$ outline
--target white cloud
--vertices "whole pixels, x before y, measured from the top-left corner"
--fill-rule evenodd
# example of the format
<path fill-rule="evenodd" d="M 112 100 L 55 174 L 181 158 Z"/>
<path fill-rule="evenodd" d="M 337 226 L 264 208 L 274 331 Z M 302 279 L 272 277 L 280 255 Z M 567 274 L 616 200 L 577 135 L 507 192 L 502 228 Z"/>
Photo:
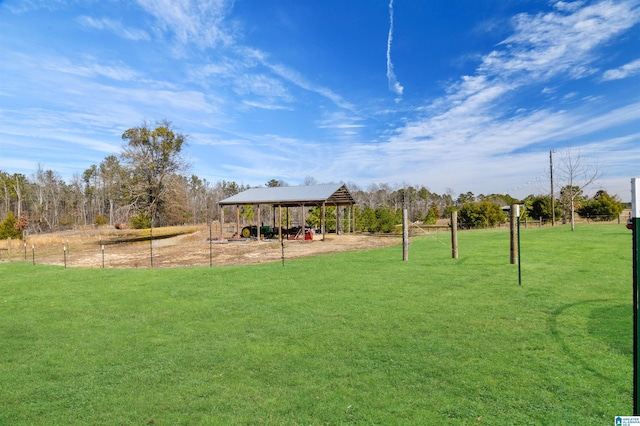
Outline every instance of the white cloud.
<path fill-rule="evenodd" d="M 233 31 L 227 26 L 222 24 L 232 6 L 232 2 L 225 0 L 137 0 L 141 7 L 152 16 L 156 18 L 159 32 L 172 34 L 179 43 L 186 44 L 194 44 L 201 48 L 215 47 L 219 45 L 230 45 L 234 43 Z"/>
<path fill-rule="evenodd" d="M 362 128 L 366 126 L 361 123 L 361 118 L 348 114 L 343 111 L 336 111 L 331 113 L 325 114 L 325 118 L 316 121 L 319 128 L 336 129 L 353 129 Z"/>
<path fill-rule="evenodd" d="M 559 10 L 564 11 L 570 11 L 568 12 L 574 11 L 579 8 L 585 3 L 581 1 L 568 2 L 562 1 L 557 1 L 559 2 L 555 3 L 555 7 Z"/>
<path fill-rule="evenodd" d="M 515 33 L 500 44 L 505 48 L 490 53 L 484 59 L 479 71 L 487 74 L 513 78 L 517 77 L 542 81 L 562 73 L 570 78 L 580 78 L 595 72 L 591 65 L 595 56 L 594 49 L 637 23 L 640 18 L 640 10 L 635 2 L 616 2 L 604 1 L 580 8 L 571 9 L 572 13 L 552 12 L 537 15 L 519 14 L 513 20 Z"/>
<path fill-rule="evenodd" d="M 236 45 L 230 51 L 230 55 L 223 58 L 218 63 L 209 63 L 189 72 L 190 77 L 204 86 L 217 85 L 229 85 L 238 95 L 256 95 L 267 99 L 271 102 L 258 101 L 254 99 L 241 101 L 248 105 L 269 105 L 269 109 L 290 109 L 285 105 L 276 105 L 276 100 L 288 103 L 296 101 L 285 83 L 291 84 L 309 92 L 315 93 L 327 99 L 342 109 L 353 110 L 355 106 L 329 88 L 311 82 L 299 72 L 287 66 L 270 62 L 267 54 L 259 50 Z"/>
<path fill-rule="evenodd" d="M 289 101 L 292 101 L 291 97 L 280 81 L 265 75 L 259 74 L 246 74 L 236 77 L 234 84 L 234 91 L 240 95 L 245 95 L 249 94 L 254 95 L 271 98 L 277 98 Z"/>
<path fill-rule="evenodd" d="M 282 65 L 274 65 L 264 62 L 263 65 L 270 69 L 277 75 L 297 86 L 308 91 L 316 93 L 328 99 L 341 108 L 349 110 L 354 109 L 354 106 L 349 102 L 343 99 L 340 95 L 325 87 L 316 85 L 310 82 L 298 72 Z"/>
<path fill-rule="evenodd" d="M 422 144 L 438 141 L 443 145 L 452 140 L 465 149 L 478 149 L 473 145 L 478 139 L 474 135 L 485 134 L 486 130 L 502 120 L 505 113 L 502 107 L 508 99 L 507 95 L 532 84 L 544 84 L 553 76 L 581 73 L 575 70 L 587 69 L 596 58 L 594 48 L 605 42 L 624 29 L 628 28 L 640 19 L 638 11 L 630 2 L 612 4 L 605 2 L 579 9 L 575 8 L 572 14 L 553 12 L 535 15 L 518 14 L 514 34 L 501 43 L 497 49 L 485 56 L 475 75 L 463 76 L 460 81 L 450 86 L 446 96 L 433 102 L 427 109 L 428 114 L 425 118 L 408 123 L 391 142 L 417 141 Z"/>
<path fill-rule="evenodd" d="M 150 40 L 150 36 L 146 31 L 132 28 L 128 28 L 119 22 L 108 18 L 104 18 L 98 19 L 87 16 L 82 16 L 77 19 L 79 23 L 86 27 L 93 28 L 100 30 L 108 30 L 121 37 L 132 40 Z"/>
<path fill-rule="evenodd" d="M 594 72 L 601 51 L 597 49 L 640 20 L 637 2 L 610 2 L 606 1 L 583 7 L 581 3 L 561 3 L 550 13 L 533 15 L 521 14 L 514 19 L 514 33 L 483 58 L 475 73 L 462 78 L 448 88 L 446 95 L 433 101 L 423 109 L 423 116 L 409 121 L 384 142 L 376 146 L 358 145 L 342 158 L 350 164 L 346 167 L 358 167 L 369 176 L 393 176 L 397 179 L 415 181 L 416 170 L 423 170 L 420 180 L 433 179 L 446 175 L 450 187 L 488 187 L 508 189 L 517 186 L 512 182 L 504 182 L 505 176 L 511 176 L 520 183 L 534 180 L 540 175 L 544 162 L 539 146 L 559 145 L 571 140 L 640 120 L 640 104 L 628 105 L 603 114 L 595 103 L 587 102 L 577 111 L 558 111 L 555 106 L 535 110 L 521 109 L 514 101 L 520 92 L 539 84 L 541 93 L 548 94 L 557 91 L 558 80 L 581 78 Z M 635 70 L 635 62 L 624 70 Z M 477 180 L 478 175 L 484 176 L 482 182 Z M 452 170 L 456 171 L 456 178 L 451 177 Z"/>
<path fill-rule="evenodd" d="M 255 108 L 267 110 L 292 110 L 293 108 L 281 105 L 270 103 L 247 100 L 243 100 L 242 104 L 252 108 Z"/>
<path fill-rule="evenodd" d="M 389 9 L 390 23 L 388 35 L 387 46 L 387 75 L 389 87 L 396 95 L 401 96 L 404 90 L 403 86 L 398 82 L 394 71 L 394 67 L 391 58 L 391 49 L 393 37 L 393 0 L 390 0 L 389 5 Z"/>
<path fill-rule="evenodd" d="M 86 77 L 103 77 L 118 81 L 130 81 L 140 79 L 141 75 L 136 71 L 126 66 L 120 64 L 114 65 L 105 65 L 99 64 L 89 58 L 86 64 L 79 65 L 73 64 L 67 61 L 60 61 L 52 59 L 42 65 L 49 70 Z"/>
<path fill-rule="evenodd" d="M 606 81 L 623 79 L 634 76 L 640 73 L 640 59 L 637 59 L 620 67 L 616 69 L 611 69 L 606 71 L 603 75 L 603 80 Z"/>

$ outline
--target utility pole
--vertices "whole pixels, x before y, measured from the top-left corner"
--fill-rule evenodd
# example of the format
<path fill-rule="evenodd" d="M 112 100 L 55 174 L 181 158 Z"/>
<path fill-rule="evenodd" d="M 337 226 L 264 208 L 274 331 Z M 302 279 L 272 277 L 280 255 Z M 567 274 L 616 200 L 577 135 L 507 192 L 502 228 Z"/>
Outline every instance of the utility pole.
<path fill-rule="evenodd" d="M 550 160 L 550 176 L 551 196 L 552 218 L 552 226 L 556 225 L 555 224 L 555 203 L 554 194 L 553 173 L 553 163 L 552 156 L 553 150 L 550 150 L 549 156 Z"/>

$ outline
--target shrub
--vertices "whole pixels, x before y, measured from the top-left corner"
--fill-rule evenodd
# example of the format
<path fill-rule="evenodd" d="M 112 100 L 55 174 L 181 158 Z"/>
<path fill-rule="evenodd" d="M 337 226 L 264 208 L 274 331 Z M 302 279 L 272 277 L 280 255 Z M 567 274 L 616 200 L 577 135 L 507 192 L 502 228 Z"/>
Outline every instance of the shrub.
<path fill-rule="evenodd" d="M 461 207 L 458 217 L 458 221 L 461 227 L 468 226 L 468 227 L 483 228 L 496 226 L 506 221 L 506 216 L 499 206 L 488 201 L 483 201 L 479 202 L 467 203 Z"/>
<path fill-rule="evenodd" d="M 22 238 L 22 229 L 19 229 L 19 225 L 18 220 L 12 211 L 9 211 L 4 221 L 0 223 L 0 239 L 15 238 L 19 239 Z"/>
<path fill-rule="evenodd" d="M 432 225 L 436 224 L 438 219 L 440 215 L 438 208 L 434 205 L 432 205 L 429 209 L 423 223 L 428 225 Z"/>
<path fill-rule="evenodd" d="M 396 220 L 396 213 L 390 208 L 382 206 L 376 209 L 375 213 L 377 221 L 377 232 L 391 233 L 395 230 Z"/>
<path fill-rule="evenodd" d="M 624 209 L 624 204 L 619 201 L 616 196 L 611 196 L 605 191 L 598 191 L 592 200 L 588 200 L 582 203 L 582 204 L 577 210 L 577 211 L 581 217 L 590 217 L 596 220 L 604 220 L 606 221 L 611 220 L 618 216 Z"/>
<path fill-rule="evenodd" d="M 100 226 L 102 226 L 108 224 L 108 220 L 105 216 L 101 215 L 97 215 L 94 221 L 95 225 Z"/>
<path fill-rule="evenodd" d="M 146 229 L 151 227 L 151 222 L 150 215 L 145 212 L 141 212 L 136 215 L 131 217 L 129 222 L 132 228 L 137 229 Z"/>

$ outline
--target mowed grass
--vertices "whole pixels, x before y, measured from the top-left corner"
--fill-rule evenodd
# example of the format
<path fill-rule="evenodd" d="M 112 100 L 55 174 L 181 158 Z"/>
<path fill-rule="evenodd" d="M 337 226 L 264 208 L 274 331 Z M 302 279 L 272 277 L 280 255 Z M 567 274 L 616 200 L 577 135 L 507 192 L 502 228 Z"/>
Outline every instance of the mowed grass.
<path fill-rule="evenodd" d="M 522 286 L 518 285 L 517 265 L 509 265 L 509 230 L 459 232 L 460 259 L 452 260 L 448 233 L 412 239 L 408 262 L 402 262 L 401 247 L 327 255 L 254 266 L 149 270 L 73 269 L 18 262 L 0 264 L 0 425 L 40 424 L 81 425 L 296 424 L 304 425 L 345 424 L 479 424 L 488 425 L 529 424 L 612 424 L 616 415 L 632 415 L 632 268 L 631 233 L 622 225 L 582 225 L 572 232 L 566 227 L 522 229 Z"/>

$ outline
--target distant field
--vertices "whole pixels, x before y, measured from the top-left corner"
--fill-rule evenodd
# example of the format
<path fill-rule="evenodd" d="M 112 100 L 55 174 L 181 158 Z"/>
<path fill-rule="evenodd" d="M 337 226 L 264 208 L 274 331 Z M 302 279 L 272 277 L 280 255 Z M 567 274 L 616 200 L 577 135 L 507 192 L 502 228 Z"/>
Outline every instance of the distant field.
<path fill-rule="evenodd" d="M 399 246 L 289 260 L 284 268 L 279 262 L 258 265 L 169 269 L 104 269 L 66 268 L 21 262 L 0 263 L 0 425 L 293 424 L 480 424 L 611 425 L 615 415 L 632 415 L 632 280 L 631 233 L 622 224 L 578 225 L 572 234 L 567 226 L 522 229 L 522 286 L 518 286 L 517 265 L 509 265 L 509 232 L 503 229 L 459 233 L 459 260 L 450 259 L 449 233 L 412 239 L 408 262 L 403 262 Z"/>

